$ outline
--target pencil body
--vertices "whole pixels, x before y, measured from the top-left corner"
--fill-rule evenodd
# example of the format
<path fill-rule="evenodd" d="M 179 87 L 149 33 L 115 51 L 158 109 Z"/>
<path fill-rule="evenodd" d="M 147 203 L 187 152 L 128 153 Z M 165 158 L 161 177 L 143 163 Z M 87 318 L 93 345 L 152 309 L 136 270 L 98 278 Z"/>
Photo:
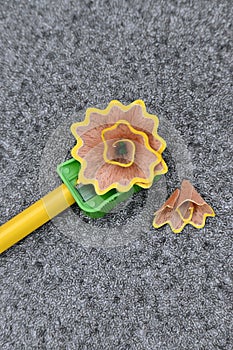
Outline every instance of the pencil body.
<path fill-rule="evenodd" d="M 72 196 L 66 186 L 63 184 L 57 188 L 43 197 L 32 205 L 19 214 L 14 217 L 0 227 L 0 254 L 16 243 L 38 228 L 51 219 L 66 209 L 75 202 L 74 198 Z"/>

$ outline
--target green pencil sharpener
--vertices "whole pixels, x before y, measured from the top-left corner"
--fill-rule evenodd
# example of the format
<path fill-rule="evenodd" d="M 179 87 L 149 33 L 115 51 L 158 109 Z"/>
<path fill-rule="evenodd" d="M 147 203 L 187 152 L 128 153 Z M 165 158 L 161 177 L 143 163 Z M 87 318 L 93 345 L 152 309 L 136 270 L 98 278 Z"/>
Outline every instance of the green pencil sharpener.
<path fill-rule="evenodd" d="M 57 172 L 62 180 L 69 190 L 78 205 L 83 212 L 87 215 L 92 218 L 98 218 L 102 217 L 109 212 L 120 203 L 124 201 L 134 194 L 142 190 L 142 186 L 134 185 L 129 192 L 119 192 L 115 189 L 112 189 L 106 193 L 102 195 L 97 195 L 95 191 L 94 186 L 90 184 L 86 185 L 78 185 L 77 182 L 78 176 L 81 166 L 79 162 L 73 158 L 69 160 L 62 163 L 57 166 Z M 158 181 L 162 175 L 158 175 L 154 177 L 154 182 Z"/>

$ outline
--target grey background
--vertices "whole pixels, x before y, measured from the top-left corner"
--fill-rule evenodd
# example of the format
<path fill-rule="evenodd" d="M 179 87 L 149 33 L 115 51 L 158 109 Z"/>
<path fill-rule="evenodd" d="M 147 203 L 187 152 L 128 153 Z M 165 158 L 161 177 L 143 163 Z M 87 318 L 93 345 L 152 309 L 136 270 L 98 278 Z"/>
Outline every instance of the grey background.
<path fill-rule="evenodd" d="M 232 240 L 230 231 L 232 195 L 230 187 L 231 176 L 232 96 L 231 46 L 233 13 L 231 1 L 48 1 L 0 1 L 1 28 L 1 46 L 1 224 L 41 197 L 38 179 L 41 155 L 48 139 L 56 128 L 81 110 L 91 106 L 104 108 L 111 99 L 118 99 L 125 104 L 142 97 L 150 111 L 168 119 L 185 139 L 194 165 L 194 185 L 216 212 L 217 217 L 208 219 L 206 227 L 200 231 L 187 227 L 182 234 L 176 235 L 166 229 L 143 231 L 139 237 L 126 246 L 111 249 L 84 247 L 61 233 L 50 222 L 0 256 L 0 350 L 15 349 L 117 349 L 121 350 L 132 349 L 231 349 L 232 292 Z M 172 161 L 172 153 L 164 152 L 171 172 L 166 176 L 169 194 L 177 185 L 175 165 Z"/>

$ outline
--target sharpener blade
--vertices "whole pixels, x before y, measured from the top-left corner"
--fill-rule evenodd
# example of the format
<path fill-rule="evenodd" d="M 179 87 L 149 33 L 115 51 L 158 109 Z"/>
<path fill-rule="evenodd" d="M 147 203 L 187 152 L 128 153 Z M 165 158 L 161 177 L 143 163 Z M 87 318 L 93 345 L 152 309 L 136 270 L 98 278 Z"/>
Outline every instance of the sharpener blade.
<path fill-rule="evenodd" d="M 77 184 L 75 187 L 81 196 L 84 202 L 86 202 L 91 199 L 97 195 L 95 191 L 94 186 L 90 184 L 87 185 Z"/>

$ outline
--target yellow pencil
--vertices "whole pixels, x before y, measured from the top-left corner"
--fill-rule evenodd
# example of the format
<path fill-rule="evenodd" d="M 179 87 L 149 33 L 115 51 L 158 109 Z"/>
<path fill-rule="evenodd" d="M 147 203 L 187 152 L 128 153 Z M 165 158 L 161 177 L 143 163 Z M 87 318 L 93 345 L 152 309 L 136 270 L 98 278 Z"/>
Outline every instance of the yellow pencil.
<path fill-rule="evenodd" d="M 0 227 L 0 254 L 25 237 L 48 221 L 72 205 L 75 201 L 71 194 L 66 185 L 63 184 L 57 188 L 46 195 L 29 207 L 22 212 L 11 219 Z"/>

